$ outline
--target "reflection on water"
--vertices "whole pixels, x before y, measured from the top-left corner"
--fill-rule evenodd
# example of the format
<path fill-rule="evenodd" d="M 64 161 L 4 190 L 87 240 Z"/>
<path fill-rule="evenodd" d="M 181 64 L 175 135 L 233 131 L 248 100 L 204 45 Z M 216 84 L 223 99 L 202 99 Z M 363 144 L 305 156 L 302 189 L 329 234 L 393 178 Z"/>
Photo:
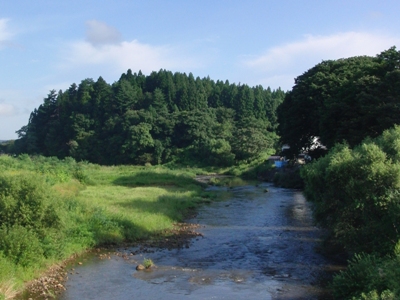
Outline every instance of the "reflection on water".
<path fill-rule="evenodd" d="M 233 198 L 228 201 L 213 203 L 202 208 L 196 218 L 189 221 L 205 225 L 200 230 L 205 237 L 193 240 L 190 248 L 156 251 L 140 255 L 129 255 L 134 249 L 123 249 L 129 259 L 114 256 L 105 261 L 93 256 L 89 262 L 75 268 L 66 284 L 67 290 L 59 299 L 188 299 L 285 299 L 327 299 L 325 291 L 317 284 L 332 266 L 328 261 L 314 251 L 319 239 L 320 232 L 312 224 L 310 207 L 300 192 L 285 189 L 275 188 L 267 184 L 235 187 L 218 187 L 233 191 Z M 135 267 L 138 262 L 142 262 L 144 257 L 153 259 L 157 267 L 150 271 L 136 271 Z"/>

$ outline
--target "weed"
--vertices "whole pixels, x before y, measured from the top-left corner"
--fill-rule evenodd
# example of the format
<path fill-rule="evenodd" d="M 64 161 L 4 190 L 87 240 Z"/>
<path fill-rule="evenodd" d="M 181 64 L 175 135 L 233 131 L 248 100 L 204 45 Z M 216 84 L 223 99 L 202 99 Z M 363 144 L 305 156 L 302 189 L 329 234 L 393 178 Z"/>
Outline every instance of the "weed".
<path fill-rule="evenodd" d="M 154 264 L 152 260 L 150 259 L 146 259 L 146 257 L 143 261 L 143 264 L 146 269 L 147 269 L 151 268 Z"/>

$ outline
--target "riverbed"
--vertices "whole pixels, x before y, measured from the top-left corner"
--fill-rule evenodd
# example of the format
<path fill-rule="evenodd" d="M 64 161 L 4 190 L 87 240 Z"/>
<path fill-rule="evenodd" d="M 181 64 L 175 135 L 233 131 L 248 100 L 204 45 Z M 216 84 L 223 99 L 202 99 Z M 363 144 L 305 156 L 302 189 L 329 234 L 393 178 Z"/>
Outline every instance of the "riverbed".
<path fill-rule="evenodd" d="M 83 263 L 71 266 L 68 272 L 68 280 L 65 284 L 66 291 L 57 298 L 62 300 L 83 299 L 245 299 L 290 299 L 294 300 L 307 299 L 329 299 L 328 292 L 323 286 L 332 271 L 338 267 L 316 251 L 321 237 L 321 231 L 313 225 L 310 205 L 305 199 L 301 191 L 277 188 L 267 183 L 230 187 L 209 187 L 213 189 L 227 189 L 233 194 L 229 200 L 213 202 L 200 208 L 196 217 L 187 222 L 201 225 L 196 230 L 203 235 L 192 239 L 189 246 L 178 249 L 152 249 L 142 254 L 138 248 L 125 248 L 117 250 L 118 256 L 113 253 L 88 257 Z M 142 263 L 145 258 L 153 261 L 156 266 L 149 270 L 136 271 L 137 264 Z"/>

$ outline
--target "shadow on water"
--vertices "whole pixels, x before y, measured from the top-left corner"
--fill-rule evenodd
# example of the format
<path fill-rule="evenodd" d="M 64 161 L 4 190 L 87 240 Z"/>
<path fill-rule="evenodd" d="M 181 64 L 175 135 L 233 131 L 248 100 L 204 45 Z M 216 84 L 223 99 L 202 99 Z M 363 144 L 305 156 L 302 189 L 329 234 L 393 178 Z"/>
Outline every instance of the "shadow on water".
<path fill-rule="evenodd" d="M 188 221 L 202 225 L 201 232 L 203 236 L 195 239 L 190 248 L 166 250 L 156 249 L 149 253 L 136 254 L 137 248 L 118 249 L 118 254 L 104 261 L 94 256 L 90 264 L 74 267 L 79 274 L 71 274 L 66 286 L 67 290 L 59 299 L 189 299 L 276 299 L 329 299 L 329 294 L 322 284 L 330 277 L 330 272 L 338 267 L 315 251 L 321 236 L 320 232 L 312 223 L 310 206 L 299 191 L 275 188 L 267 184 L 260 184 L 259 186 L 251 185 L 232 187 L 212 187 L 211 189 L 230 189 L 234 195 L 229 201 L 215 202 L 201 208 L 196 218 Z M 157 266 L 150 271 L 135 271 L 135 265 L 143 261 L 145 257 L 153 260 Z"/>

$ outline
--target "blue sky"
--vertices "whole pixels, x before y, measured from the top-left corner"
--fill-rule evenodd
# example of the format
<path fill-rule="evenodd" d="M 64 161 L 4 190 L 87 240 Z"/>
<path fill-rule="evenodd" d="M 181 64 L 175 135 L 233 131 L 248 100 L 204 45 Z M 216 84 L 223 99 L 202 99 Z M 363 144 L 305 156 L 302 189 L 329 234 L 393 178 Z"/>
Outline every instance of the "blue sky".
<path fill-rule="evenodd" d="M 400 1 L 342 0 L 241 0 L 143 0 L 139 1 L 117 0 L 110 1 L 72 0 L 65 1 L 45 0 L 0 1 L 0 140 L 17 138 L 15 131 L 28 123 L 30 112 L 39 106 L 50 90 L 65 90 L 73 83 L 77 83 L 86 78 L 96 79 L 101 75 L 109 84 L 118 80 L 121 74 L 130 68 L 134 72 L 141 70 L 146 75 L 161 69 L 187 73 L 192 72 L 195 77 L 209 76 L 214 80 L 228 80 L 232 83 L 238 83 L 290 90 L 296 77 L 323 60 L 343 58 L 360 55 L 375 55 L 392 46 L 400 47 Z"/>

